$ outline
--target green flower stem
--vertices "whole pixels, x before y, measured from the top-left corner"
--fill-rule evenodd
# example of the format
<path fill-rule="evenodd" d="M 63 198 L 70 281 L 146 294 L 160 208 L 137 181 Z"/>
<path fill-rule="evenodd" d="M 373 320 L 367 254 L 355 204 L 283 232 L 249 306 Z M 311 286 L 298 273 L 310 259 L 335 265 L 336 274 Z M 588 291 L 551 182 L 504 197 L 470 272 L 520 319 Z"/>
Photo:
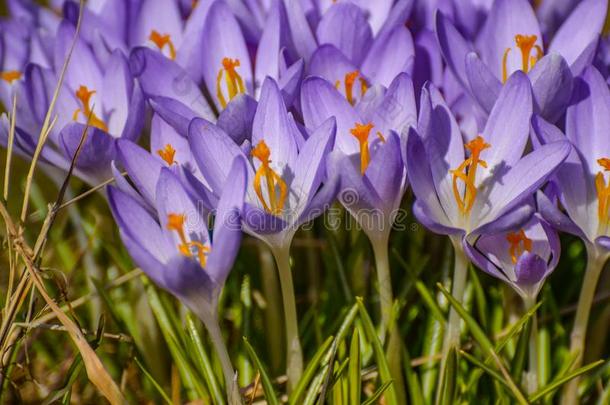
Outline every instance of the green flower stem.
<path fill-rule="evenodd" d="M 532 324 L 530 329 L 528 353 L 529 357 L 529 368 L 526 379 L 527 383 L 527 390 L 528 394 L 532 394 L 538 390 L 539 381 L 538 362 L 538 352 L 537 348 L 538 338 L 538 327 L 537 314 L 533 313 L 531 320 Z M 535 297 L 534 299 L 528 299 L 524 300 L 526 312 L 530 310 L 536 303 Z"/>
<path fill-rule="evenodd" d="M 570 354 L 576 358 L 576 359 L 571 369 L 576 369 L 582 365 L 587 328 L 594 295 L 600 275 L 608 256 L 605 252 L 601 252 L 595 245 L 587 244 L 587 265 L 577 307 L 573 328 L 571 334 Z M 579 378 L 575 378 L 566 384 L 561 402 L 564 405 L 578 404 L 578 388 Z"/>
<path fill-rule="evenodd" d="M 218 320 L 214 315 L 206 315 L 201 317 L 210 336 L 222 368 L 225 381 L 225 386 L 229 405 L 239 405 L 243 404 L 237 381 L 237 377 L 229 356 L 228 351 L 223 339 Z"/>
<path fill-rule="evenodd" d="M 460 339 L 460 317 L 456 309 L 452 306 L 450 306 L 449 318 L 446 326 L 442 354 L 440 372 L 438 376 L 439 380 L 437 395 L 439 395 L 444 384 L 445 365 L 446 365 L 448 356 L 452 348 L 459 349 Z M 463 300 L 467 277 L 469 262 L 461 246 L 461 241 L 459 237 L 453 238 L 452 236 L 451 240 L 454 248 L 454 269 L 451 294 L 461 305 Z"/>
<path fill-rule="evenodd" d="M 289 245 L 272 248 L 278 269 L 284 309 L 286 334 L 287 366 L 288 392 L 290 393 L 297 384 L 303 372 L 303 357 L 298 330 L 298 322 L 293 282 L 290 266 Z"/>

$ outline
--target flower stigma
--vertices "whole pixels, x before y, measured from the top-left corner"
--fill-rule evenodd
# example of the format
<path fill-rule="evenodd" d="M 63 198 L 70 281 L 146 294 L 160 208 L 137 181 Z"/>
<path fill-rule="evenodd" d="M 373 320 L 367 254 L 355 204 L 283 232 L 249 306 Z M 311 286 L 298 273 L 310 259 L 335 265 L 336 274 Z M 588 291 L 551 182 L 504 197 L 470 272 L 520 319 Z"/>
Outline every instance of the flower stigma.
<path fill-rule="evenodd" d="M 359 78 L 360 86 L 361 96 L 365 96 L 364 95 L 368 89 L 367 81 L 362 77 L 358 78 L 361 77 L 359 70 L 354 70 L 356 71 L 349 72 L 345 74 L 344 81 L 345 95 L 348 102 L 352 105 L 356 104 L 356 99 L 354 98 L 353 89 L 355 82 Z M 339 89 L 341 85 L 341 81 L 337 80 L 335 83 L 335 88 Z"/>
<path fill-rule="evenodd" d="M 160 34 L 157 30 L 152 30 L 149 36 L 149 40 L 153 42 L 159 49 L 161 52 L 167 45 L 169 52 L 169 56 L 171 60 L 175 60 L 176 56 L 176 52 L 175 47 L 173 43 L 169 34 Z"/>
<path fill-rule="evenodd" d="M 460 211 L 464 215 L 469 214 L 476 198 L 477 193 L 477 189 L 475 184 L 476 180 L 476 175 L 479 165 L 487 169 L 487 163 L 479 158 L 482 151 L 491 147 L 491 145 L 486 143 L 484 139 L 479 135 L 474 139 L 463 146 L 471 152 L 470 157 L 464 160 L 458 168 L 450 171 L 453 176 L 453 191 L 456 202 Z M 458 187 L 458 180 L 462 180 L 465 185 L 464 195 L 462 196 Z"/>
<path fill-rule="evenodd" d="M 518 232 L 511 232 L 506 235 L 506 239 L 510 245 L 509 249 L 509 253 L 511 257 L 513 264 L 517 263 L 519 257 L 526 251 L 531 252 L 532 248 L 532 240 L 527 237 L 523 229 Z"/>
<path fill-rule="evenodd" d="M 176 151 L 171 144 L 166 144 L 163 149 L 161 149 L 157 150 L 157 154 L 170 166 L 175 163 L 176 163 L 175 158 L 174 160 Z"/>
<path fill-rule="evenodd" d="M 11 84 L 15 81 L 19 80 L 22 76 L 21 72 L 14 70 L 10 70 L 12 71 L 6 71 L 0 72 L 0 77 L 1 79 L 9 84 Z"/>
<path fill-rule="evenodd" d="M 605 230 L 609 223 L 609 216 L 608 209 L 610 205 L 610 183 L 607 185 L 603 171 L 610 171 L 610 158 L 601 158 L 596 161 L 603 168 L 595 175 L 595 186 L 598 197 L 598 215 L 600 226 L 603 226 Z"/>
<path fill-rule="evenodd" d="M 274 215 L 279 215 L 283 209 L 287 195 L 288 190 L 286 184 L 283 180 L 270 166 L 271 161 L 270 158 L 271 152 L 264 140 L 261 140 L 252 150 L 251 155 L 261 162 L 261 166 L 257 169 L 254 180 L 254 189 L 265 210 Z M 269 202 L 266 201 L 263 194 L 261 183 L 263 177 L 265 178 Z"/>
<path fill-rule="evenodd" d="M 536 44 L 538 37 L 535 35 L 525 35 L 517 34 L 515 37 L 515 45 L 521 50 L 522 64 L 522 71 L 527 73 L 534 67 L 536 63 L 543 55 L 542 48 Z M 502 60 L 502 82 L 505 83 L 508 77 L 508 70 L 507 66 L 508 56 L 511 50 L 511 47 L 505 49 Z M 533 49 L 536 49 L 536 55 L 531 55 Z"/>
<path fill-rule="evenodd" d="M 73 121 L 77 121 L 79 113 L 83 113 L 84 117 L 88 120 L 88 124 L 99 129 L 103 131 L 108 132 L 108 127 L 93 111 L 90 104 L 91 102 L 91 97 L 96 93 L 95 89 L 90 91 L 86 86 L 81 85 L 75 93 L 76 97 L 80 101 L 82 105 L 82 109 L 80 108 L 76 109 L 73 115 Z"/>
<path fill-rule="evenodd" d="M 222 61 L 222 67 L 218 73 L 216 86 L 217 96 L 220 103 L 223 109 L 227 106 L 228 103 L 223 93 L 222 86 L 222 78 L 225 77 L 226 86 L 227 88 L 229 101 L 233 99 L 237 95 L 245 92 L 245 88 L 243 80 L 237 71 L 236 68 L 240 66 L 240 59 L 233 59 L 225 57 Z"/>
<path fill-rule="evenodd" d="M 206 266 L 207 255 L 211 250 L 209 247 L 198 241 L 188 241 L 184 229 L 184 223 L 187 217 L 183 214 L 169 213 L 167 220 L 167 230 L 174 231 L 177 233 L 180 240 L 180 244 L 178 244 L 178 248 L 181 254 L 186 257 L 192 258 L 196 255 L 199 262 L 202 267 Z M 192 254 L 194 250 L 196 254 Z"/>

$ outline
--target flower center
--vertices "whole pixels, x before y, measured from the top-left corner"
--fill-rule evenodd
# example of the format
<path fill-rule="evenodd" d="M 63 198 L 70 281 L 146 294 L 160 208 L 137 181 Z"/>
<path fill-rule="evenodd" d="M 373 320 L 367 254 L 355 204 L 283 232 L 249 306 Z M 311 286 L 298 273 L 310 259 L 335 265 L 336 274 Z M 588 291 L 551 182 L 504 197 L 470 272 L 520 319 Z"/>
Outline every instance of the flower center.
<path fill-rule="evenodd" d="M 163 149 L 161 149 L 157 150 L 157 154 L 170 166 L 175 163 L 176 163 L 174 159 L 176 151 L 171 144 L 166 144 Z"/>
<path fill-rule="evenodd" d="M 370 160 L 369 148 L 369 144 L 368 140 L 370 132 L 374 126 L 372 123 L 364 124 L 356 123 L 354 128 L 351 129 L 350 132 L 358 141 L 360 146 L 360 162 L 361 174 L 364 175 L 369 164 Z"/>
<path fill-rule="evenodd" d="M 522 72 L 528 73 L 534 66 L 539 59 L 542 58 L 543 54 L 542 48 L 536 44 L 538 37 L 535 35 L 525 35 L 517 34 L 515 37 L 515 41 L 517 48 L 519 48 L 521 52 L 522 62 Z M 502 65 L 502 82 L 505 83 L 508 77 L 507 61 L 511 48 L 506 48 L 503 56 Z M 536 55 L 531 55 L 532 49 L 536 49 Z"/>
<path fill-rule="evenodd" d="M 198 241 L 188 241 L 184 229 L 184 224 L 186 217 L 184 214 L 169 213 L 168 216 L 167 228 L 168 230 L 177 232 L 180 242 L 178 245 L 179 252 L 184 256 L 191 258 L 196 257 L 202 267 L 206 267 L 206 256 L 211 250 L 209 247 Z"/>
<path fill-rule="evenodd" d="M 22 77 L 22 73 L 18 71 L 14 70 L 10 71 L 8 71 L 0 72 L 0 78 L 9 84 L 11 84 L 15 81 L 20 79 Z"/>
<path fill-rule="evenodd" d="M 73 115 L 73 120 L 77 121 L 79 113 L 82 112 L 84 117 L 88 120 L 89 125 L 95 127 L 104 131 L 108 133 L 108 128 L 106 124 L 93 112 L 90 104 L 91 98 L 96 92 L 95 90 L 90 90 L 85 86 L 81 85 L 75 93 L 76 97 L 80 101 L 82 105 L 82 109 L 80 108 L 76 109 Z"/>
<path fill-rule="evenodd" d="M 269 159 L 271 152 L 264 140 L 261 140 L 252 150 L 251 154 L 262 163 L 256 172 L 254 180 L 254 189 L 265 210 L 274 215 L 280 214 L 284 206 L 287 195 L 287 185 L 282 179 L 270 166 L 271 160 Z M 263 194 L 261 183 L 263 177 L 265 178 L 267 189 L 268 203 Z"/>
<path fill-rule="evenodd" d="M 470 151 L 470 157 L 464 160 L 458 168 L 450 171 L 453 176 L 453 189 L 454 197 L 461 213 L 465 215 L 470 213 L 477 194 L 477 189 L 475 185 L 476 179 L 476 175 L 479 165 L 487 169 L 487 163 L 479 158 L 482 151 L 491 147 L 481 136 L 477 136 L 475 139 L 465 144 L 465 148 Z M 463 196 L 460 192 L 458 186 L 458 180 L 461 180 L 465 185 L 465 190 Z"/>
<path fill-rule="evenodd" d="M 610 205 L 610 182 L 608 185 L 606 182 L 603 171 L 610 171 L 610 158 L 601 158 L 596 161 L 603 168 L 595 175 L 595 185 L 598 197 L 598 214 L 600 225 L 606 226 L 610 223 L 608 209 Z"/>
<path fill-rule="evenodd" d="M 157 30 L 152 30 L 149 36 L 149 40 L 153 42 L 159 49 L 161 52 L 167 45 L 169 52 L 169 56 L 171 60 L 175 60 L 176 56 L 176 52 L 175 47 L 173 43 L 169 34 L 160 34 Z"/>
<path fill-rule="evenodd" d="M 518 232 L 511 232 L 507 234 L 506 239 L 510 243 L 509 252 L 513 264 L 516 264 L 519 257 L 526 251 L 531 252 L 532 248 L 532 240 L 527 237 L 523 229 Z"/>
<path fill-rule="evenodd" d="M 242 78 L 236 70 L 240 65 L 239 59 L 232 59 L 224 57 L 222 61 L 222 67 L 218 72 L 216 89 L 217 91 L 217 96 L 222 107 L 224 109 L 228 103 L 223 93 L 222 84 L 222 78 L 225 78 L 229 101 L 233 99 L 238 94 L 245 93 L 245 86 Z"/>
<path fill-rule="evenodd" d="M 356 81 L 360 75 L 360 71 L 356 70 L 345 74 L 344 81 L 345 95 L 348 102 L 353 106 L 356 102 L 353 92 L 353 88 Z M 360 84 L 361 96 L 365 96 L 364 95 L 368 89 L 367 81 L 362 77 L 359 78 Z M 336 80 L 335 86 L 338 90 L 340 88 L 341 82 L 340 80 Z"/>

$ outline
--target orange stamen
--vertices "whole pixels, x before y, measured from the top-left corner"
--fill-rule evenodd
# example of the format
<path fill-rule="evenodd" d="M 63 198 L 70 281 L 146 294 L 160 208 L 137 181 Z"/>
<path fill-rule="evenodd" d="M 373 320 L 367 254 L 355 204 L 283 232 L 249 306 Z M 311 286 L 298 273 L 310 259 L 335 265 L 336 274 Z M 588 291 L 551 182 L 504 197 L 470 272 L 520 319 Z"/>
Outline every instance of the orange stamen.
<path fill-rule="evenodd" d="M 356 102 L 353 91 L 355 82 L 359 77 L 361 73 L 357 70 L 350 72 L 346 73 L 344 79 L 345 89 L 345 93 L 347 101 L 353 106 Z M 360 77 L 360 87 L 361 97 L 365 94 L 368 89 L 367 81 L 364 78 Z M 335 83 L 336 88 L 339 89 L 340 85 L 340 80 Z"/>
<path fill-rule="evenodd" d="M 610 171 L 610 158 L 601 158 L 596 160 L 603 170 L 598 172 L 595 177 L 595 185 L 598 197 L 598 216 L 600 224 L 606 227 L 610 222 L 608 209 L 610 206 L 610 183 L 606 184 L 603 171 Z"/>
<path fill-rule="evenodd" d="M 0 72 L 0 78 L 9 84 L 11 84 L 15 81 L 20 79 L 22 77 L 22 73 L 18 71 L 14 70 L 10 71 L 8 71 Z"/>
<path fill-rule="evenodd" d="M 491 147 L 481 136 L 477 136 L 475 139 L 465 144 L 465 148 L 471 152 L 470 157 L 464 160 L 462 164 L 456 169 L 449 171 L 453 176 L 453 191 L 456 202 L 462 214 L 469 214 L 477 195 L 476 180 L 476 174 L 479 165 L 487 169 L 487 163 L 479 158 L 482 151 Z M 458 179 L 463 181 L 465 185 L 464 196 L 461 195 L 458 186 Z"/>
<path fill-rule="evenodd" d="M 507 234 L 506 239 L 510 243 L 509 251 L 513 264 L 517 263 L 518 257 L 526 251 L 531 252 L 532 248 L 532 240 L 527 237 L 523 229 L 518 232 L 514 233 L 512 232 Z"/>
<path fill-rule="evenodd" d="M 166 144 L 163 149 L 159 149 L 157 152 L 160 157 L 170 166 L 174 163 L 175 163 L 175 159 L 174 161 L 176 151 L 171 144 Z"/>
<path fill-rule="evenodd" d="M 157 30 L 152 30 L 149 36 L 149 40 L 153 42 L 162 52 L 165 46 L 168 46 L 170 58 L 171 60 L 175 60 L 176 56 L 176 52 L 175 47 L 173 43 L 169 34 L 160 34 Z"/>
<path fill-rule="evenodd" d="M 364 175 L 369 164 L 370 160 L 369 149 L 369 145 L 368 140 L 370 132 L 374 126 L 372 123 L 364 124 L 356 123 L 354 128 L 351 129 L 350 132 L 358 141 L 360 145 L 361 174 Z"/>
<path fill-rule="evenodd" d="M 540 58 L 542 58 L 543 54 L 542 48 L 536 44 L 538 37 L 535 35 L 525 35 L 517 34 L 515 37 L 515 41 L 516 47 L 520 49 L 522 60 L 522 72 L 528 73 L 535 65 Z M 511 49 L 512 48 L 506 48 L 503 55 L 502 62 L 502 82 L 505 83 L 508 76 L 508 67 L 507 69 L 508 55 Z M 531 55 L 533 49 L 536 49 L 536 55 Z"/>
<path fill-rule="evenodd" d="M 233 99 L 238 94 L 245 93 L 245 86 L 242 78 L 236 70 L 240 65 L 239 59 L 232 59 L 224 57 L 222 61 L 222 66 L 217 76 L 216 90 L 218 99 L 223 109 L 225 108 L 228 103 L 223 93 L 222 86 L 222 78 L 225 77 L 225 79 L 229 101 Z"/>
<path fill-rule="evenodd" d="M 108 133 L 108 128 L 106 124 L 94 113 L 90 104 L 91 98 L 96 92 L 95 90 L 90 91 L 86 86 L 81 85 L 75 93 L 76 97 L 80 101 L 82 105 L 82 109 L 80 108 L 76 109 L 73 115 L 73 120 L 76 121 L 80 112 L 82 112 L 85 118 L 89 120 L 88 123 L 90 126 L 95 127 L 104 131 Z"/>
<path fill-rule="evenodd" d="M 183 214 L 170 213 L 168 216 L 167 228 L 168 230 L 177 232 L 180 242 L 178 249 L 182 255 L 190 258 L 195 257 L 192 250 L 194 249 L 196 253 L 198 261 L 202 267 L 206 267 L 206 256 L 211 250 L 209 247 L 198 241 L 188 241 L 184 229 L 184 224 L 187 217 Z"/>
<path fill-rule="evenodd" d="M 270 158 L 271 152 L 264 140 L 261 140 L 252 150 L 251 154 L 262 163 L 256 172 L 254 180 L 254 189 L 265 210 L 274 215 L 280 214 L 284 206 L 288 191 L 286 183 L 283 180 L 270 166 L 271 161 Z M 262 192 L 261 181 L 262 177 L 266 179 L 268 202 L 268 204 Z M 279 186 L 279 194 L 277 189 Z"/>

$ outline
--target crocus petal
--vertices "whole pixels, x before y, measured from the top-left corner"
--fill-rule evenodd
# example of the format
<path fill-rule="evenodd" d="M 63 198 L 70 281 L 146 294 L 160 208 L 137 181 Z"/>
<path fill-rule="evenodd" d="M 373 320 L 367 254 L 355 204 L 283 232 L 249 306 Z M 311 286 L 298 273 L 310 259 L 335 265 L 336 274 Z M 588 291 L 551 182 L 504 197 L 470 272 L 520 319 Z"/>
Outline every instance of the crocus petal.
<path fill-rule="evenodd" d="M 304 60 L 300 59 L 294 63 L 284 71 L 280 71 L 280 77 L 278 84 L 281 90 L 285 105 L 290 109 L 293 105 L 299 93 L 303 77 L 304 67 Z"/>
<path fill-rule="evenodd" d="M 386 208 L 395 209 L 400 202 L 402 195 L 403 187 L 405 179 L 404 167 L 401 156 L 400 149 L 400 140 L 397 134 L 393 130 L 385 138 L 385 142 L 379 145 L 377 150 L 373 156 L 365 173 L 365 176 L 373 186 L 380 197 L 384 202 Z"/>
<path fill-rule="evenodd" d="M 529 136 L 530 121 L 532 114 L 532 94 L 529 80 L 525 74 L 517 71 L 507 81 L 502 90 L 495 105 L 492 110 L 482 135 L 485 141 L 492 146 L 482 153 L 482 158 L 487 162 L 489 169 L 484 172 L 488 175 L 502 168 L 498 165 L 512 167 L 522 155 Z M 477 180 L 480 184 L 487 176 L 479 176 Z"/>
<path fill-rule="evenodd" d="M 291 189 L 289 198 L 296 198 L 296 202 L 290 204 L 294 211 L 291 215 L 300 216 L 307 203 L 311 200 L 321 183 L 326 171 L 326 160 L 328 155 L 334 146 L 336 130 L 336 122 L 334 118 L 330 118 L 318 128 L 314 132 L 307 140 L 300 151 L 294 167 L 295 177 L 291 185 Z"/>
<path fill-rule="evenodd" d="M 392 6 L 394 2 L 393 0 L 381 0 L 373 2 L 366 0 L 351 0 L 356 4 L 362 9 L 365 10 L 368 17 L 368 22 L 372 29 L 373 33 L 377 33 L 385 24 L 383 23 L 390 14 Z"/>
<path fill-rule="evenodd" d="M 222 1 L 216 1 L 211 6 L 207 16 L 203 32 L 203 45 L 201 59 L 204 63 L 203 74 L 208 91 L 212 94 L 218 109 L 222 109 L 217 96 L 217 79 L 219 72 L 223 67 L 222 62 L 223 58 L 238 59 L 241 65 L 235 69 L 242 78 L 248 94 L 253 94 L 254 85 L 252 67 L 247 47 L 241 30 L 237 21 L 228 5 Z M 228 99 L 226 93 L 224 98 Z"/>
<path fill-rule="evenodd" d="M 567 110 L 566 123 L 566 134 L 586 160 L 589 174 L 593 174 L 599 171 L 597 159 L 610 156 L 610 142 L 608 136 L 610 132 L 610 91 L 602 75 L 593 67 L 589 67 L 584 72 L 575 82 L 571 105 Z"/>
<path fill-rule="evenodd" d="M 217 284 L 198 263 L 195 259 L 186 257 L 181 255 L 175 255 L 167 262 L 165 270 L 161 275 L 162 279 L 162 286 L 181 300 L 196 314 L 201 314 L 202 311 L 214 313 L 217 297 L 220 291 L 221 285 Z"/>
<path fill-rule="evenodd" d="M 415 54 L 413 42 L 410 32 L 403 26 L 399 26 L 378 36 L 373 43 L 364 60 L 361 67 L 362 72 L 375 83 L 388 87 L 394 78 L 399 74 L 403 72 L 412 73 L 412 60 Z"/>
<path fill-rule="evenodd" d="M 171 39 L 175 43 L 181 40 L 183 27 L 178 2 L 166 2 L 155 0 L 142 0 L 139 11 L 134 21 L 130 27 L 131 31 L 131 43 L 138 44 L 145 44 L 148 40 L 151 33 L 154 30 L 163 35 L 169 34 Z"/>
<path fill-rule="evenodd" d="M 276 82 L 272 78 L 267 78 L 263 84 L 261 95 L 252 126 L 252 144 L 255 146 L 260 142 L 264 140 L 271 152 L 271 165 L 277 173 L 282 173 L 285 166 L 292 167 L 297 157 L 298 152 L 296 141 L 297 134 L 293 132 L 294 127 L 290 126 L 288 115 L 279 89 Z"/>
<path fill-rule="evenodd" d="M 109 133 L 117 135 L 121 134 L 128 115 L 130 101 L 133 90 L 133 81 L 126 58 L 121 51 L 114 51 L 111 57 L 104 73 L 104 86 L 99 90 L 104 109 L 104 114 L 107 118 L 107 122 Z"/>
<path fill-rule="evenodd" d="M 585 68 L 586 68 L 593 63 L 598 49 L 598 46 L 600 42 L 600 38 L 596 37 L 585 47 L 583 51 L 577 59 L 571 64 L 570 68 L 572 72 L 573 76 L 581 75 Z"/>
<path fill-rule="evenodd" d="M 330 83 L 343 82 L 346 74 L 358 70 L 355 64 L 352 63 L 341 51 L 331 44 L 324 44 L 317 49 L 312 56 L 309 68 L 309 73 L 314 76 L 319 76 L 329 81 Z"/>
<path fill-rule="evenodd" d="M 310 199 L 308 203 L 300 215 L 295 227 L 299 226 L 304 223 L 311 221 L 329 209 L 333 203 L 340 189 L 341 183 L 341 175 L 338 169 L 343 156 L 342 152 L 335 150 L 329 153 L 326 160 L 326 165 L 327 177 L 322 185 Z"/>
<path fill-rule="evenodd" d="M 499 218 L 480 227 L 479 227 L 470 233 L 474 235 L 493 235 L 513 230 L 522 226 L 531 219 L 535 212 L 531 204 L 524 204 L 499 217 Z"/>
<path fill-rule="evenodd" d="M 233 161 L 238 156 L 243 156 L 242 152 L 239 147 L 223 130 L 212 124 L 202 119 L 194 119 L 190 126 L 188 138 L 193 154 L 194 158 L 198 165 L 201 172 L 210 186 L 213 192 L 217 195 L 221 195 L 223 187 L 227 182 L 227 177 L 229 173 L 230 167 L 228 163 Z"/>
<path fill-rule="evenodd" d="M 134 141 L 138 140 L 144 128 L 146 117 L 146 104 L 143 92 L 138 81 L 134 85 L 128 109 L 129 112 L 120 137 Z"/>
<path fill-rule="evenodd" d="M 360 122 L 360 118 L 354 109 L 340 93 L 329 83 L 323 79 L 318 77 L 311 77 L 304 80 L 301 92 L 301 102 L 305 125 L 309 128 L 317 128 L 327 119 L 332 116 L 336 117 L 337 125 L 337 136 L 336 143 L 338 148 L 348 155 L 359 151 L 358 141 L 350 133 L 350 129 L 354 127 L 356 123 Z"/>
<path fill-rule="evenodd" d="M 595 244 L 599 246 L 600 246 L 608 251 L 610 251 L 610 237 L 605 236 L 601 236 L 595 239 Z"/>
<path fill-rule="evenodd" d="M 147 210 L 140 205 L 136 200 L 113 186 L 109 186 L 107 190 L 108 194 L 109 204 L 114 217 L 122 232 L 132 241 L 139 245 L 142 250 L 143 256 L 150 256 L 161 262 L 165 261 L 170 256 L 172 247 L 167 241 L 164 236 L 159 225 Z M 158 274 L 154 274 L 153 278 L 158 278 Z M 145 267 L 144 271 L 149 271 Z"/>
<path fill-rule="evenodd" d="M 247 185 L 247 162 L 242 156 L 238 156 L 233 162 L 229 174 L 231 181 L 224 189 L 220 198 L 214 223 L 213 241 L 212 250 L 208 258 L 206 269 L 208 273 L 217 283 L 222 284 L 230 271 L 238 251 L 241 239 L 241 221 L 240 217 L 243 209 L 245 192 Z"/>
<path fill-rule="evenodd" d="M 130 178 L 148 203 L 153 204 L 155 200 L 155 192 L 158 176 L 163 166 L 160 160 L 151 155 L 151 154 L 134 143 L 127 140 L 117 140 L 117 152 L 118 160 L 127 172 Z"/>
<path fill-rule="evenodd" d="M 193 119 L 198 117 L 197 113 L 192 110 L 181 102 L 171 98 L 160 96 L 154 96 L 149 98 L 150 105 L 159 116 L 170 125 L 183 137 L 187 137 L 189 124 Z"/>
<path fill-rule="evenodd" d="M 414 3 L 414 0 L 398 0 L 394 5 L 389 13 L 388 13 L 386 21 L 377 33 L 377 36 L 382 35 L 386 31 L 392 30 L 394 27 L 399 26 L 405 25 L 408 19 L 411 14 Z"/>
<path fill-rule="evenodd" d="M 425 227 L 435 233 L 445 235 L 457 235 L 464 234 L 464 230 L 442 223 L 438 222 L 437 217 L 434 213 L 431 212 L 428 206 L 423 204 L 421 200 L 416 200 L 413 205 L 413 213 L 419 222 Z"/>
<path fill-rule="evenodd" d="M 331 44 L 337 47 L 354 65 L 359 66 L 364 59 L 372 41 L 372 31 L 361 8 L 351 3 L 345 2 L 334 4 L 325 14 L 317 27 L 316 34 L 320 44 Z"/>
<path fill-rule="evenodd" d="M 608 3 L 606 0 L 585 0 L 580 2 L 555 35 L 548 50 L 557 52 L 563 56 L 570 66 L 574 63 L 584 50 L 584 47 L 600 35 L 605 22 Z"/>
<path fill-rule="evenodd" d="M 177 133 L 175 129 L 166 122 L 158 115 L 155 114 L 152 119 L 151 123 L 150 140 L 150 149 L 152 154 L 160 157 L 160 153 L 169 145 L 174 151 L 173 162 L 171 162 L 172 165 L 175 163 L 197 170 L 193 167 L 194 163 L 193 158 L 188 143 L 187 138 L 183 137 Z M 170 162 L 166 162 L 169 166 Z"/>
<path fill-rule="evenodd" d="M 506 59 L 507 76 L 522 68 L 522 55 L 515 42 L 516 35 L 537 36 L 536 44 L 542 48 L 542 37 L 536 16 L 531 6 L 527 0 L 496 0 L 493 4 L 486 22 L 477 39 L 477 44 L 481 52 L 482 59 L 497 76 L 498 78 L 502 78 L 503 59 L 506 49 L 511 49 Z"/>
<path fill-rule="evenodd" d="M 62 129 L 60 136 L 61 142 L 65 156 L 69 160 L 73 159 L 86 129 L 87 134 L 77 158 L 76 166 L 81 170 L 91 173 L 99 179 L 103 181 L 111 177 L 110 168 L 110 162 L 116 157 L 116 149 L 115 140 L 105 132 L 97 128 L 93 127 L 88 128 L 84 125 L 79 123 L 72 123 Z"/>
<path fill-rule="evenodd" d="M 515 267 L 515 271 L 517 278 L 516 283 L 519 285 L 530 286 L 538 283 L 543 280 L 547 273 L 547 264 L 544 259 L 536 254 L 528 252 L 524 252 L 518 259 Z"/>
<path fill-rule="evenodd" d="M 538 191 L 536 195 L 537 207 L 544 220 L 548 222 L 556 229 L 562 232 L 566 232 L 586 240 L 587 238 L 580 228 L 566 215 L 560 211 L 558 207 L 554 204 L 551 201 L 542 191 Z"/>
<path fill-rule="evenodd" d="M 440 46 L 441 52 L 447 64 L 456 77 L 461 82 L 464 87 L 468 82 L 465 65 L 465 59 L 467 54 L 473 51 L 472 45 L 467 42 L 444 14 L 439 11 L 436 15 L 436 31 L 438 42 Z"/>
<path fill-rule="evenodd" d="M 549 54 L 536 63 L 534 67 L 528 75 L 531 81 L 534 99 L 539 114 L 550 122 L 555 122 L 563 115 L 570 99 L 572 92 L 572 84 L 573 80 L 571 71 L 565 60 L 559 54 Z"/>
<path fill-rule="evenodd" d="M 233 139 L 236 144 L 241 145 L 246 139 L 250 139 L 252 134 L 252 126 L 258 103 L 253 98 L 246 94 L 240 94 L 235 97 L 220 114 L 217 123 L 218 127 L 222 129 Z"/>
<path fill-rule="evenodd" d="M 137 77 L 142 87 L 143 92 L 147 97 L 160 96 L 172 98 L 182 103 L 195 112 L 201 117 L 208 119 L 214 119 L 214 115 L 204 96 L 197 85 L 186 72 L 178 65 L 169 59 L 157 52 L 145 47 L 138 47 L 133 50 L 130 57 L 130 66 L 132 74 Z"/>
<path fill-rule="evenodd" d="M 317 46 L 316 40 L 314 34 L 313 34 L 303 11 L 303 7 L 300 0 L 283 0 L 287 13 L 289 23 L 295 47 L 301 57 L 308 61 L 315 50 Z"/>
<path fill-rule="evenodd" d="M 478 217 L 475 221 L 477 228 L 495 220 L 519 205 L 536 191 L 548 178 L 553 172 L 567 157 L 571 149 L 569 142 L 561 141 L 542 146 L 520 160 L 507 172 L 495 174 L 492 188 L 487 197 L 479 195 L 471 212 L 478 213 Z"/>
<path fill-rule="evenodd" d="M 471 244 L 464 238 L 462 245 L 466 254 L 475 266 L 487 273 L 505 282 L 510 283 L 510 281 L 504 273 L 500 263 L 496 263 L 497 259 L 488 256 L 487 254 L 477 247 L 478 240 L 476 240 Z"/>
<path fill-rule="evenodd" d="M 479 58 L 476 53 L 472 52 L 466 56 L 466 72 L 472 95 L 483 109 L 486 113 L 490 113 L 499 95 L 502 88 L 502 84 L 499 80 Z"/>
<path fill-rule="evenodd" d="M 277 234 L 285 230 L 288 224 L 285 220 L 275 215 L 268 213 L 263 209 L 252 205 L 246 202 L 244 206 L 243 221 L 245 226 L 245 230 L 254 235 L 253 236 Z"/>
<path fill-rule="evenodd" d="M 182 39 L 176 54 L 176 62 L 185 69 L 193 80 L 197 82 L 201 82 L 203 78 L 203 69 L 200 52 L 203 46 L 203 31 L 208 13 L 213 2 L 198 2 L 196 6 L 190 13 L 185 23 Z"/>
<path fill-rule="evenodd" d="M 405 137 L 410 127 L 415 127 L 417 123 L 417 114 L 413 84 L 412 80 L 405 72 L 397 76 L 392 82 L 382 98 L 380 103 L 376 106 L 370 118 L 371 122 L 375 124 L 375 130 L 385 134 L 392 130 L 396 131 L 401 137 Z"/>
<path fill-rule="evenodd" d="M 133 187 L 126 178 L 117 167 L 116 162 L 112 160 L 111 165 L 111 169 L 114 179 L 114 184 L 118 189 L 131 197 L 135 200 L 142 206 L 148 210 L 152 214 L 156 214 L 152 208 Z"/>

